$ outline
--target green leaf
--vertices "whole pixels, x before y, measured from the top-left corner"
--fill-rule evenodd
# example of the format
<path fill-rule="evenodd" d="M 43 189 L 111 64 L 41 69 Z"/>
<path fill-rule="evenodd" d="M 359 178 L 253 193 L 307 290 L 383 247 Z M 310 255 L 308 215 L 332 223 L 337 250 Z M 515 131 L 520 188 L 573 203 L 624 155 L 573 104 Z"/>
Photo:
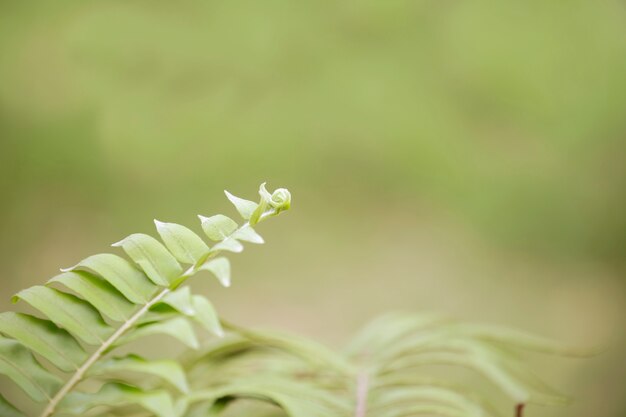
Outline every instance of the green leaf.
<path fill-rule="evenodd" d="M 343 417 L 349 415 L 348 402 L 338 400 L 328 392 L 312 386 L 304 384 L 290 378 L 277 378 L 269 376 L 261 378 L 252 376 L 248 378 L 234 381 L 219 388 L 193 392 L 189 397 L 191 403 L 206 401 L 213 403 L 221 398 L 250 398 L 268 402 L 280 406 L 290 417 Z"/>
<path fill-rule="evenodd" d="M 220 214 L 209 217 L 206 217 L 199 215 L 204 232 L 212 241 L 220 241 L 228 237 L 236 230 L 238 226 L 236 222 L 228 217 Z"/>
<path fill-rule="evenodd" d="M 259 203 L 257 207 L 251 216 L 249 221 L 250 225 L 255 225 L 260 221 L 262 216 L 267 210 L 270 206 L 271 194 L 266 190 L 265 185 L 267 183 L 262 183 L 259 189 L 259 194 L 261 198 Z"/>
<path fill-rule="evenodd" d="M 124 384 L 118 383 L 108 383 L 103 386 L 100 391 L 94 394 L 74 392 L 69 394 L 61 403 L 59 408 L 62 413 L 69 413 L 75 415 L 83 415 L 92 408 L 98 406 L 106 406 L 113 407 L 122 406 L 131 404 L 140 406 L 159 417 L 171 417 L 175 415 L 171 396 L 166 391 L 160 390 L 154 390 L 144 391 L 139 388 Z"/>
<path fill-rule="evenodd" d="M 33 400 L 41 402 L 50 399 L 58 390 L 62 386 L 62 381 L 57 377 L 50 373 L 37 362 L 29 350 L 17 341 L 0 337 L 0 374 L 6 375 L 25 391 Z M 3 409 L 0 404 L 0 411 Z"/>
<path fill-rule="evenodd" d="M 186 295 L 182 295 L 179 300 L 164 300 L 164 302 L 159 303 L 149 310 L 151 312 L 138 322 L 138 324 L 144 324 L 176 318 L 183 314 L 190 319 L 196 322 L 209 332 L 219 337 L 224 335 L 219 318 L 213 306 L 208 299 L 200 295 L 192 295 L 186 292 L 191 297 L 189 301 L 186 300 Z"/>
<path fill-rule="evenodd" d="M 139 265 L 150 279 L 157 285 L 168 286 L 182 275 L 183 270 L 179 264 L 169 251 L 159 242 L 151 236 L 139 233 L 135 233 L 118 242 L 113 244 L 114 247 L 122 247 L 129 257 Z"/>
<path fill-rule="evenodd" d="M 152 375 L 162 379 L 166 381 L 183 393 L 188 392 L 188 386 L 185 374 L 180 364 L 175 361 L 169 360 L 148 360 L 136 355 L 131 354 L 123 357 L 109 359 L 95 364 L 90 370 L 88 374 L 91 376 L 103 376 L 118 373 L 135 372 Z"/>
<path fill-rule="evenodd" d="M 199 267 L 199 270 L 205 270 L 209 271 L 215 275 L 218 279 L 221 284 L 225 287 L 229 287 L 231 284 L 231 270 L 230 263 L 228 259 L 224 257 L 220 257 L 218 258 L 212 259 L 206 262 Z"/>
<path fill-rule="evenodd" d="M 87 344 L 96 345 L 102 344 L 107 338 L 113 334 L 114 329 L 106 324 L 97 310 L 89 303 L 75 296 L 44 286 L 34 286 L 20 292 L 13 297 L 14 302 L 20 299 L 25 301 L 43 313 L 53 322 L 81 339 Z"/>
<path fill-rule="evenodd" d="M 436 404 L 411 404 L 389 410 L 385 410 L 378 415 L 378 417 L 396 417 L 419 416 L 457 417 L 468 417 L 468 413 L 446 405 Z"/>
<path fill-rule="evenodd" d="M 188 320 L 182 317 L 178 317 L 167 321 L 141 324 L 121 338 L 114 346 L 120 346 L 144 337 L 159 334 L 165 334 L 177 339 L 187 346 L 193 349 L 197 349 L 199 344 L 194 331 Z"/>
<path fill-rule="evenodd" d="M 258 204 L 254 202 L 237 197 L 225 190 L 224 192 L 229 200 L 235 207 L 244 220 L 248 220 L 252 215 L 258 206 Z"/>
<path fill-rule="evenodd" d="M 189 287 L 185 286 L 167 294 L 161 301 L 161 303 L 166 304 L 183 314 L 189 316 L 193 316 L 196 312 L 192 301 L 190 289 Z"/>
<path fill-rule="evenodd" d="M 539 352 L 562 355 L 573 356 L 588 356 L 594 353 L 591 349 L 583 349 L 565 346 L 560 343 L 550 339 L 525 332 L 500 326 L 473 324 L 460 324 L 453 327 L 451 331 L 458 335 L 465 335 L 474 338 L 482 339 L 511 346 Z"/>
<path fill-rule="evenodd" d="M 135 268 L 126 260 L 118 256 L 111 254 L 97 254 L 84 259 L 75 266 L 67 269 L 62 269 L 63 272 L 72 271 L 78 269 L 88 269 L 98 274 L 115 287 L 119 291 L 130 301 L 136 304 L 146 304 L 157 289 L 143 273 Z"/>
<path fill-rule="evenodd" d="M 246 226 L 239 229 L 233 233 L 231 237 L 238 240 L 245 241 L 252 243 L 259 244 L 264 244 L 264 239 L 259 235 L 256 232 L 251 226 Z"/>
<path fill-rule="evenodd" d="M 231 238 L 227 238 L 221 242 L 220 242 L 213 246 L 211 250 L 214 252 L 225 251 L 229 251 L 235 253 L 239 253 L 243 251 L 244 247 L 240 242 L 235 239 Z"/>
<path fill-rule="evenodd" d="M 199 295 L 192 296 L 195 314 L 192 318 L 202 325 L 205 329 L 219 337 L 223 337 L 224 333 L 218 316 L 211 302 L 206 297 Z"/>
<path fill-rule="evenodd" d="M 349 362 L 342 355 L 338 354 L 321 344 L 311 340 L 293 335 L 280 332 L 263 330 L 247 329 L 242 328 L 228 324 L 228 327 L 254 342 L 261 345 L 279 349 L 300 358 L 309 363 L 327 368 L 345 376 L 352 376 L 355 371 L 354 365 Z"/>
<path fill-rule="evenodd" d="M 164 223 L 157 220 L 154 220 L 158 232 L 166 246 L 178 261 L 188 264 L 194 264 L 207 253 L 209 252 L 209 248 L 203 240 L 191 230 L 184 226 L 173 223 Z"/>
<path fill-rule="evenodd" d="M 353 355 L 357 355 L 362 351 L 366 350 L 371 354 L 382 353 L 386 357 L 391 357 L 394 350 L 403 350 L 407 347 L 398 341 L 415 334 L 420 340 L 421 332 L 446 323 L 450 321 L 450 319 L 439 314 L 427 313 L 420 313 L 420 314 L 401 312 L 387 313 L 377 318 L 363 328 L 350 344 L 348 352 Z"/>
<path fill-rule="evenodd" d="M 197 364 L 215 361 L 220 361 L 226 357 L 233 357 L 238 354 L 258 346 L 258 343 L 234 332 L 230 332 L 222 338 L 212 340 L 202 346 L 201 350 L 197 351 L 187 351 L 181 359 L 185 365 L 190 371 L 194 371 Z"/>
<path fill-rule="evenodd" d="M 470 417 L 482 417 L 490 414 L 487 410 L 483 409 L 480 405 L 472 401 L 465 396 L 455 391 L 446 388 L 427 386 L 420 386 L 416 387 L 396 387 L 383 391 L 376 396 L 376 407 L 389 407 L 401 409 L 405 407 L 399 407 L 398 404 L 423 403 L 435 403 L 441 405 L 448 406 L 464 413 L 463 415 Z"/>
<path fill-rule="evenodd" d="M 22 413 L 5 399 L 1 394 L 0 396 L 0 416 L 5 417 L 24 417 L 26 416 Z"/>
<path fill-rule="evenodd" d="M 60 283 L 77 293 L 101 312 L 101 313 L 118 322 L 125 321 L 131 316 L 135 308 L 118 290 L 106 281 L 84 271 L 78 271 L 76 272 L 66 272 L 52 278 L 48 283 Z"/>
<path fill-rule="evenodd" d="M 57 327 L 54 323 L 22 313 L 6 312 L 0 314 L 0 332 L 12 337 L 33 351 L 41 355 L 47 359 L 60 369 L 67 372 L 76 370 L 87 358 L 87 354 L 73 337 L 66 331 Z"/>
<path fill-rule="evenodd" d="M 407 357 L 395 362 L 394 369 L 405 371 L 417 366 L 442 364 L 440 365 L 453 365 L 465 367 L 475 370 L 490 380 L 517 403 L 532 403 L 544 405 L 567 404 L 567 399 L 542 384 L 526 369 L 512 368 L 512 363 L 503 362 L 484 349 L 468 352 L 442 351 L 426 352 L 414 357 Z M 463 349 L 459 345 L 456 349 Z M 449 345 L 448 349 L 453 348 Z"/>

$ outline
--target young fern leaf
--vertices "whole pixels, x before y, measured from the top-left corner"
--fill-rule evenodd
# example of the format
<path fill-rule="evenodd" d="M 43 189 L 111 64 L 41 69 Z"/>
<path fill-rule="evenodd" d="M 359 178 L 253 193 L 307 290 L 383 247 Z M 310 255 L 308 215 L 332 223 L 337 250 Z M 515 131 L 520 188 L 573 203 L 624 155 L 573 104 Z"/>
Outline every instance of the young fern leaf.
<path fill-rule="evenodd" d="M 183 413 L 185 401 L 176 403 L 170 387 L 183 394 L 189 389 L 184 371 L 177 362 L 165 360 L 147 360 L 136 354 L 128 354 L 122 357 L 107 357 L 117 348 L 144 337 L 157 334 L 169 335 L 192 349 L 200 346 L 193 323 L 220 337 L 224 334 L 213 305 L 204 296 L 192 294 L 189 288 L 181 286 L 188 278 L 203 270 L 211 271 L 224 285 L 230 284 L 230 264 L 226 257 L 217 257 L 225 251 L 240 252 L 243 248 L 242 242 L 262 243 L 262 239 L 252 230 L 252 226 L 290 207 L 289 192 L 281 188 L 268 196 L 263 184 L 259 191 L 261 198 L 258 204 L 226 194 L 246 220 L 242 226 L 224 216 L 202 217 L 202 226 L 209 238 L 216 243 L 211 246 L 189 229 L 177 224 L 154 221 L 163 243 L 146 234 L 132 234 L 112 246 L 122 248 L 130 260 L 113 254 L 99 254 L 88 257 L 49 280 L 46 285 L 27 288 L 13 297 L 13 302 L 24 301 L 39 312 L 42 317 L 16 312 L 0 312 L 0 373 L 8 377 L 36 402 L 43 403 L 40 417 L 49 417 L 57 413 L 80 415 L 97 406 L 105 406 L 108 413 L 117 408 L 129 406 L 137 407 L 160 417 L 173 417 Z M 167 388 L 154 390 L 141 383 L 134 384 L 132 376 L 137 373 L 153 377 L 167 384 Z M 4 398 L 0 396 L 0 415 L 14 417 L 22 414 Z M 96 393 L 80 392 L 79 385 L 88 379 L 102 381 L 101 387 Z M 46 359 L 49 364 L 44 367 L 39 357 Z M 203 219 L 217 219 L 209 224 Z"/>

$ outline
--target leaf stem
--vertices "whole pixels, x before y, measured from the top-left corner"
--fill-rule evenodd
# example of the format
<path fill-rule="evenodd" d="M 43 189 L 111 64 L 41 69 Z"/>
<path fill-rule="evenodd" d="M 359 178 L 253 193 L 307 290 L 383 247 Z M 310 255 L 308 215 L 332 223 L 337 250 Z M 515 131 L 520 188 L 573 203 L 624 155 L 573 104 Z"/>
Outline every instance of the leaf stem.
<path fill-rule="evenodd" d="M 363 371 L 358 374 L 357 379 L 357 392 L 355 412 L 355 417 L 366 417 L 367 407 L 366 408 L 369 385 L 369 376 L 367 372 Z"/>
<path fill-rule="evenodd" d="M 96 361 L 122 336 L 155 304 L 171 291 L 169 288 L 164 288 L 155 295 L 148 303 L 144 305 L 124 323 L 95 351 L 89 357 L 76 371 L 72 376 L 55 395 L 48 404 L 39 417 L 49 417 L 54 413 L 56 408 L 61 401 L 83 378 L 85 374 Z"/>

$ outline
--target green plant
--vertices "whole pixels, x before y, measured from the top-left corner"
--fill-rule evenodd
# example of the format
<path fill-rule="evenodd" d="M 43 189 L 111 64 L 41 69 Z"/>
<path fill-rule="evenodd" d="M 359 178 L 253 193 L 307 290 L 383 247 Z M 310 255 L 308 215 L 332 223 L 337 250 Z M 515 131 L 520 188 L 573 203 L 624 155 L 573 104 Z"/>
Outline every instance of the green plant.
<path fill-rule="evenodd" d="M 45 319 L 22 313 L 6 312 L 0 315 L 0 372 L 10 378 L 34 400 L 43 403 L 41 417 L 56 415 L 158 416 L 163 417 L 249 416 L 268 417 L 404 417 L 426 415 L 450 417 L 495 416 L 499 414 L 471 389 L 432 375 L 428 366 L 441 364 L 467 367 L 482 373 L 512 399 L 518 417 L 526 403 L 561 404 L 566 399 L 540 381 L 525 365 L 518 353 L 521 349 L 569 355 L 583 354 L 575 349 L 566 349 L 546 339 L 500 327 L 459 323 L 443 316 L 393 313 L 374 321 L 362 331 L 344 351 L 337 353 L 317 343 L 297 336 L 270 331 L 243 328 L 219 319 L 208 299 L 183 286 L 187 278 L 207 269 L 227 287 L 230 282 L 230 263 L 221 255 L 223 251 L 241 252 L 243 242 L 260 243 L 264 242 L 251 226 L 290 208 L 291 195 L 283 188 L 270 193 L 261 184 L 258 204 L 226 193 L 246 223 L 240 226 L 224 215 L 201 217 L 204 232 L 215 244 L 211 247 L 183 225 L 155 222 L 164 245 L 148 235 L 134 234 L 117 243 L 140 269 L 123 258 L 108 254 L 93 255 L 42 285 L 19 292 L 13 301 L 24 300 L 45 315 Z M 152 334 L 167 334 L 190 348 L 180 359 L 148 360 L 132 353 L 112 358 L 111 353 L 130 342 Z M 0 395 L 0 416 L 12 417 L 23 415 Z M 217 336 L 201 346 L 192 323 L 196 323 Z M 153 377 L 136 381 L 134 373 Z M 60 291 L 57 286 L 67 287 L 72 293 Z"/>
<path fill-rule="evenodd" d="M 137 404 L 163 417 L 177 415 L 171 390 L 160 389 L 143 390 L 133 383 L 130 374 L 139 372 L 164 380 L 181 394 L 189 391 L 184 371 L 175 360 L 149 361 L 135 354 L 118 357 L 108 357 L 117 349 L 146 335 L 163 334 L 173 337 L 190 348 L 198 348 L 199 344 L 192 322 L 221 337 L 223 331 L 211 302 L 202 295 L 192 294 L 188 286 L 182 286 L 188 278 L 203 270 L 211 272 L 227 287 L 230 282 L 230 263 L 222 252 L 242 252 L 242 242 L 263 243 L 253 226 L 290 208 L 291 196 L 287 190 L 279 189 L 270 194 L 262 184 L 259 191 L 260 201 L 256 203 L 225 193 L 246 223 L 240 226 L 233 220 L 223 215 L 200 217 L 203 231 L 214 244 L 210 246 L 190 229 L 177 224 L 155 221 L 156 228 L 165 245 L 145 234 L 133 234 L 112 246 L 122 248 L 135 265 L 124 258 L 111 254 L 92 255 L 52 279 L 45 285 L 32 287 L 15 294 L 13 301 L 26 301 L 46 318 L 18 312 L 0 313 L 0 373 L 10 378 L 32 399 L 43 404 L 42 417 L 48 417 L 57 413 L 79 414 L 95 405 Z M 100 379 L 106 382 L 95 395 L 77 391 L 78 384 Z M 10 417 L 22 414 L 0 395 L 0 415 Z M 64 287 L 72 292 L 61 291 L 58 287 Z"/>
<path fill-rule="evenodd" d="M 546 385 L 528 369 L 518 354 L 524 350 L 572 356 L 586 355 L 582 350 L 563 347 L 551 340 L 503 327 L 462 323 L 441 315 L 402 313 L 386 314 L 374 321 L 359 333 L 342 353 L 336 353 L 313 341 L 272 331 L 245 329 L 224 322 L 228 335 L 182 358 L 193 391 L 186 399 L 189 408 L 188 417 L 217 416 L 230 404 L 240 404 L 232 409 L 229 417 L 259 416 L 354 417 L 406 417 L 410 416 L 481 417 L 502 415 L 472 387 L 455 383 L 434 373 L 431 365 L 448 365 L 466 367 L 479 372 L 498 387 L 513 401 L 515 416 L 521 416 L 525 404 L 557 405 L 567 403 L 567 398 Z M 266 404 L 273 405 L 273 409 L 267 410 Z"/>

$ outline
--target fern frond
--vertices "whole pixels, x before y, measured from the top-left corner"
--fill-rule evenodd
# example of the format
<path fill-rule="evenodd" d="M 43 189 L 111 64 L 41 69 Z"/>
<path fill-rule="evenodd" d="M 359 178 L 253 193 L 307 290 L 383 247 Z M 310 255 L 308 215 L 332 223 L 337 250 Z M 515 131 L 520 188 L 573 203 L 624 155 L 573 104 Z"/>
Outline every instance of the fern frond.
<path fill-rule="evenodd" d="M 263 243 L 263 239 L 252 229 L 256 224 L 289 208 L 291 199 L 288 190 L 280 189 L 270 194 L 263 183 L 259 189 L 260 201 L 256 203 L 225 193 L 245 221 L 242 225 L 223 215 L 208 217 L 200 216 L 204 232 L 213 243 L 209 244 L 185 226 L 155 220 L 155 225 L 162 242 L 146 234 L 132 234 L 112 246 L 122 248 L 128 258 L 106 253 L 90 256 L 41 285 L 26 289 L 13 296 L 13 302 L 23 301 L 39 312 L 40 316 L 17 312 L 0 312 L 0 374 L 6 375 L 32 399 L 43 404 L 41 417 L 49 417 L 57 413 L 80 415 L 95 407 L 103 407 L 109 414 L 114 408 L 135 407 L 161 417 L 175 417 L 187 406 L 176 401 L 171 388 L 182 394 L 189 390 L 185 373 L 177 362 L 166 360 L 147 360 L 136 354 L 114 357 L 108 356 L 117 349 L 137 339 L 156 334 L 166 334 L 195 350 L 199 345 L 194 324 L 220 337 L 224 334 L 213 305 L 203 296 L 194 294 L 181 284 L 200 271 L 209 270 L 225 287 L 230 284 L 230 264 L 223 252 L 242 252 L 243 242 Z M 0 395 L 0 415 L 14 417 L 22 414 Z M 135 374 L 147 375 L 168 384 L 164 389 L 154 389 L 159 383 L 154 381 L 151 386 L 136 382 Z M 96 393 L 79 391 L 79 385 L 87 380 L 100 380 L 100 389 Z"/>
<path fill-rule="evenodd" d="M 489 380 L 513 401 L 514 405 L 530 403 L 546 405 L 563 404 L 567 399 L 545 384 L 528 369 L 515 352 L 530 350 L 563 355 L 582 355 L 584 351 L 563 347 L 550 340 L 525 333 L 495 326 L 460 323 L 454 320 L 410 314 L 395 314 L 383 318 L 375 325 L 365 329 L 359 339 L 371 341 L 366 346 L 359 341 L 352 348 L 353 356 L 355 351 L 361 352 L 362 361 L 369 364 L 374 390 L 370 399 L 372 407 L 380 407 L 390 392 L 399 392 L 416 405 L 425 401 L 414 390 L 420 386 L 419 379 L 424 377 L 423 365 L 449 365 L 465 367 L 474 370 Z M 492 415 L 491 408 L 475 401 L 470 395 L 460 391 L 456 399 L 467 399 L 473 411 L 469 414 L 470 408 L 463 410 L 462 403 L 451 404 L 439 396 L 429 394 L 430 401 L 440 405 L 453 406 L 469 415 Z M 381 324 L 390 326 L 391 332 L 381 331 Z M 375 333 L 380 336 L 375 341 L 371 336 Z"/>
<path fill-rule="evenodd" d="M 539 379 L 522 362 L 517 352 L 530 350 L 554 354 L 581 356 L 591 352 L 564 347 L 548 339 L 500 327 L 462 323 L 442 316 L 393 313 L 374 321 L 361 332 L 343 353 L 335 353 L 317 343 L 295 336 L 265 331 L 244 329 L 225 323 L 225 328 L 234 333 L 221 340 L 212 342 L 195 352 L 186 354 L 184 361 L 191 387 L 189 410 L 185 417 L 192 417 L 201 410 L 214 410 L 215 415 L 222 415 L 214 408 L 252 397 L 279 406 L 286 415 L 293 417 L 316 417 L 320 415 L 344 417 L 399 417 L 425 415 L 452 417 L 499 417 L 499 413 L 472 388 L 429 377 L 426 365 L 454 365 L 476 370 L 509 397 L 519 416 L 525 403 L 548 405 L 563 404 L 567 399 Z M 274 381 L 280 395 L 286 395 L 290 400 L 267 395 L 271 385 L 262 386 L 262 381 Z M 263 389 L 256 392 L 252 381 L 258 381 Z M 232 416 L 255 415 L 248 406 L 245 413 Z M 315 399 L 313 407 L 308 399 Z"/>

